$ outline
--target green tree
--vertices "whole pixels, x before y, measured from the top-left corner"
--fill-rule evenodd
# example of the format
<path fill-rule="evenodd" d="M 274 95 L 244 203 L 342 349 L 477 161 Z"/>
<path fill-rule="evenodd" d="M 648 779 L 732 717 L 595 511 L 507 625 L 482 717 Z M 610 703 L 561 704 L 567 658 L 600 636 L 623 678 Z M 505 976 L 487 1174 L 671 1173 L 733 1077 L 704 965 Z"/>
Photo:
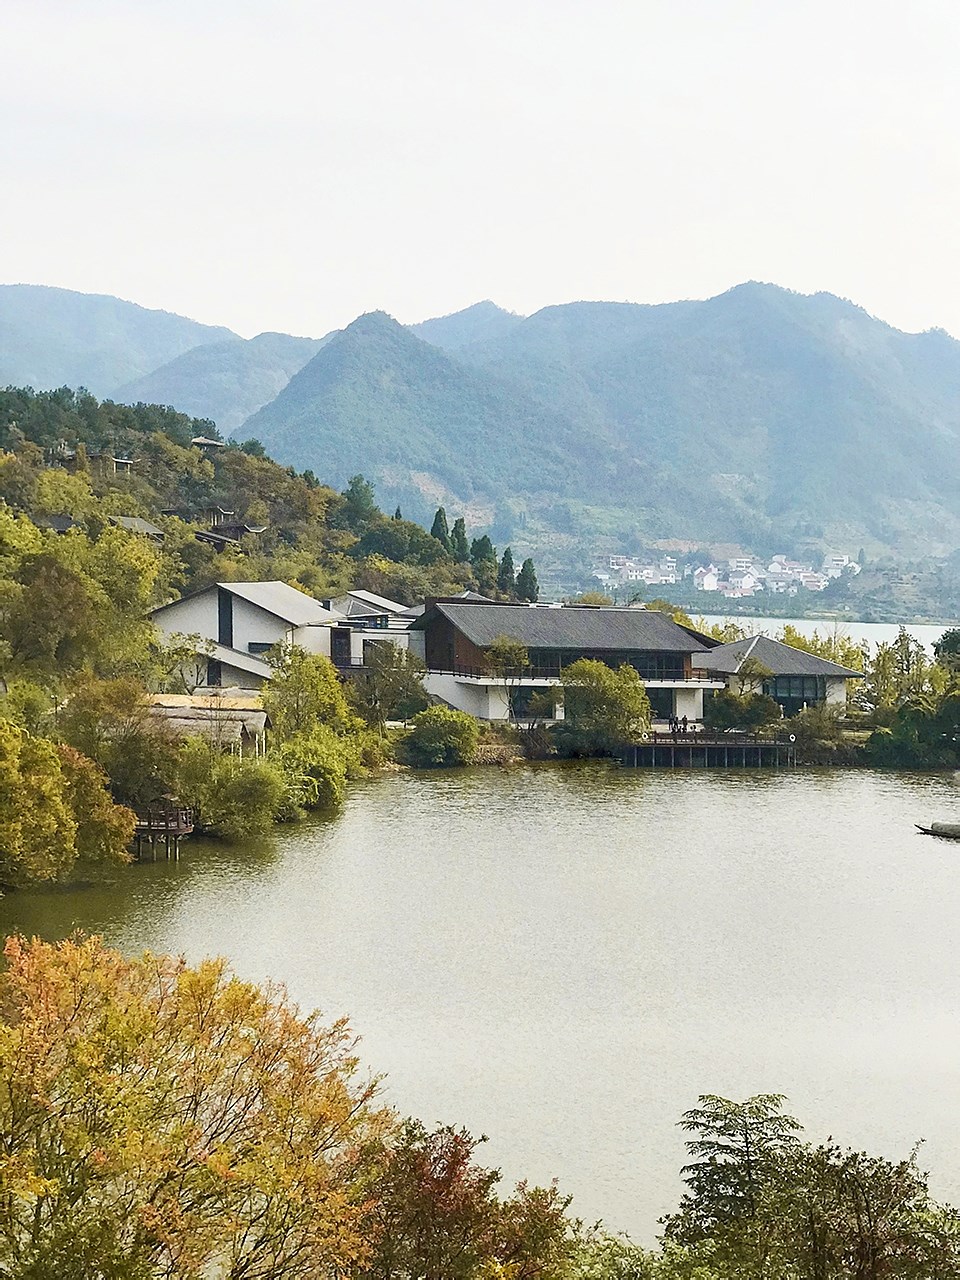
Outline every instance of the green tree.
<path fill-rule="evenodd" d="M 498 590 L 511 597 L 516 595 L 516 574 L 511 549 L 508 545 L 504 551 L 499 566 L 497 580 Z"/>
<path fill-rule="evenodd" d="M 93 762 L 66 744 L 57 746 L 62 783 L 62 795 L 76 822 L 75 851 L 77 861 L 88 869 L 98 865 L 118 865 L 130 860 L 129 848 L 134 836 L 136 817 L 131 810 L 114 802 L 109 792 L 107 775 Z"/>
<path fill-rule="evenodd" d="M 109 778 L 112 791 L 118 800 L 136 807 L 148 805 L 171 789 L 171 780 L 176 770 L 177 746 L 161 721 L 151 714 L 149 701 L 141 685 L 130 676 L 115 680 L 87 679 L 75 686 L 60 712 L 59 730 L 66 743 L 94 761 Z"/>
<path fill-rule="evenodd" d="M 514 637 L 499 634 L 486 649 L 486 663 L 488 670 L 502 682 L 510 720 L 516 719 L 518 690 L 523 679 L 529 670 L 529 656 L 527 648 Z"/>
<path fill-rule="evenodd" d="M 713 1241 L 720 1261 L 742 1269 L 740 1274 L 761 1280 L 768 1275 L 767 1265 L 773 1246 L 773 1232 L 767 1209 L 785 1157 L 798 1149 L 800 1124 L 783 1111 L 783 1095 L 760 1094 L 738 1103 L 715 1095 L 701 1095 L 698 1106 L 684 1113 L 679 1126 L 692 1137 L 686 1144 L 691 1160 L 681 1171 L 688 1190 L 677 1213 L 665 1221 L 665 1237 L 680 1244 L 697 1246 L 707 1240 Z"/>
<path fill-rule="evenodd" d="M 357 717 L 351 712 L 341 682 L 331 661 L 323 655 L 310 653 L 297 646 L 283 645 L 273 658 L 274 674 L 264 689 L 262 696 L 264 708 L 269 715 L 277 741 L 282 742 L 295 735 L 310 734 L 317 724 L 323 724 L 338 733 L 349 733 L 357 727 Z"/>
<path fill-rule="evenodd" d="M 0 884 L 14 886 L 65 878 L 76 858 L 77 823 L 64 791 L 62 772 L 56 748 L 47 740 L 33 736 L 9 722 L 0 722 Z"/>
<path fill-rule="evenodd" d="M 183 803 L 194 810 L 196 826 L 201 830 L 229 841 L 233 841 L 267 833 L 283 811 L 287 793 L 282 770 L 265 760 L 245 759 L 226 754 L 203 739 L 191 737 L 182 746 L 176 763 L 175 782 L 176 792 Z"/>
<path fill-rule="evenodd" d="M 704 702 L 704 723 L 709 727 L 718 731 L 740 729 L 746 732 L 755 731 L 781 720 L 781 710 L 779 705 L 772 697 L 758 692 L 738 694 L 731 689 L 724 689 L 716 692 Z"/>
<path fill-rule="evenodd" d="M 377 506 L 373 487 L 361 473 L 352 477 L 342 495 L 344 501 L 341 513 L 341 518 L 346 527 L 354 533 L 361 533 L 369 523 L 382 516 Z"/>
<path fill-rule="evenodd" d="M 352 679 L 349 690 L 351 700 L 367 723 L 382 733 L 387 720 L 406 720 L 427 707 L 429 702 L 423 682 L 425 668 L 422 662 L 415 654 L 388 641 L 366 643 L 364 669 Z"/>
<path fill-rule="evenodd" d="M 523 561 L 516 582 L 516 592 L 518 599 L 534 603 L 539 599 L 539 586 L 533 560 L 528 558 Z"/>
<path fill-rule="evenodd" d="M 453 557 L 458 563 L 467 563 L 470 558 L 470 548 L 466 532 L 464 519 L 460 517 L 455 520 L 451 531 L 450 540 L 450 550 Z"/>
<path fill-rule="evenodd" d="M 558 743 L 567 753 L 584 755 L 613 753 L 627 743 L 638 741 L 649 730 L 652 717 L 651 707 L 642 681 L 634 668 L 626 665 L 614 670 L 601 661 L 580 659 L 561 671 L 564 706 L 564 720 L 555 730 Z"/>
<path fill-rule="evenodd" d="M 496 589 L 499 569 L 496 549 L 487 534 L 472 540 L 470 551 L 470 562 L 472 570 L 481 592 L 490 593 Z"/>
<path fill-rule="evenodd" d="M 937 662 L 952 673 L 960 672 L 960 628 L 953 628 L 945 631 L 934 645 L 934 651 Z"/>
<path fill-rule="evenodd" d="M 445 551 L 451 552 L 451 541 L 445 509 L 442 505 L 437 508 L 430 533 L 443 547 Z"/>
<path fill-rule="evenodd" d="M 331 810 L 341 807 L 345 799 L 349 760 L 349 748 L 328 726 L 318 724 L 308 733 L 297 734 L 283 742 L 276 757 L 288 790 L 287 813 L 291 805 L 295 814 L 298 809 Z"/>
<path fill-rule="evenodd" d="M 479 726 L 473 717 L 463 712 L 439 705 L 427 708 L 413 717 L 412 728 L 404 743 L 405 751 L 417 767 L 451 767 L 470 763 L 474 758 L 479 740 Z"/>

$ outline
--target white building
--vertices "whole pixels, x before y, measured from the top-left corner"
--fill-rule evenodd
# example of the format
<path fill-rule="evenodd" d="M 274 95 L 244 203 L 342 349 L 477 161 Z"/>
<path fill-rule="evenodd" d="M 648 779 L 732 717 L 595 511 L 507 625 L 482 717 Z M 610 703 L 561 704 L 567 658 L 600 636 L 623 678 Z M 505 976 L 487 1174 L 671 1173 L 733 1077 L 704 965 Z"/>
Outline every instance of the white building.
<path fill-rule="evenodd" d="M 151 611 L 151 620 L 167 638 L 199 636 L 198 656 L 206 662 L 206 685 L 257 689 L 270 677 L 271 667 L 262 655 L 281 642 L 293 643 L 308 651 L 334 658 L 338 643 L 334 633 L 342 630 L 339 646 L 351 650 L 352 630 L 343 615 L 322 605 L 312 597 L 280 581 L 263 582 L 220 582 Z"/>

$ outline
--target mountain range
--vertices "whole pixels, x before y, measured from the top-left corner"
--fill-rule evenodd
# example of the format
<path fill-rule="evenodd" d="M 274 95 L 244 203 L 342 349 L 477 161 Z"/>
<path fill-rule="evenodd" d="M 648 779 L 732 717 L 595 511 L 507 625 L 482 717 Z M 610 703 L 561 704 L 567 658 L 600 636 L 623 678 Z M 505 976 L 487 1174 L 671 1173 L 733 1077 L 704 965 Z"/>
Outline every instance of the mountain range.
<path fill-rule="evenodd" d="M 734 543 L 757 549 L 827 547 L 851 551 L 945 554 L 960 546 L 960 344 L 941 330 L 904 334 L 833 294 L 804 295 L 752 282 L 708 300 L 649 305 L 576 301 L 520 317 L 487 302 L 407 328 L 376 311 L 319 340 L 267 333 L 251 339 L 113 299 L 24 286 L 0 286 L 0 382 L 46 386 L 78 383 L 123 402 L 158 401 L 215 422 L 238 439 L 258 437 L 273 456 L 339 485 L 359 471 L 374 482 L 383 504 L 400 502 L 406 515 L 428 520 L 438 503 L 547 560 L 584 563 L 595 552 L 670 541 L 689 544 Z"/>

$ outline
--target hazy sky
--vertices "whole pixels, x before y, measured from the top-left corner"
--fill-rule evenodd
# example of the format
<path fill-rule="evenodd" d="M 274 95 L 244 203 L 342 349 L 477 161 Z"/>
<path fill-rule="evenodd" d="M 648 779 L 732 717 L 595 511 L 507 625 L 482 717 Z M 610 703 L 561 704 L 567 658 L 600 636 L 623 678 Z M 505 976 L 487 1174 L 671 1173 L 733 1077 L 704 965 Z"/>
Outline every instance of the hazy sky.
<path fill-rule="evenodd" d="M 270 329 L 318 335 L 376 307 L 411 322 L 488 297 L 521 313 L 576 298 L 652 301 L 709 296 L 747 278 L 839 293 L 904 329 L 944 326 L 960 336 L 960 3 L 950 0 L 396 0 L 3 0 L 0 21 L 0 279 L 108 293 L 252 333 Z"/>

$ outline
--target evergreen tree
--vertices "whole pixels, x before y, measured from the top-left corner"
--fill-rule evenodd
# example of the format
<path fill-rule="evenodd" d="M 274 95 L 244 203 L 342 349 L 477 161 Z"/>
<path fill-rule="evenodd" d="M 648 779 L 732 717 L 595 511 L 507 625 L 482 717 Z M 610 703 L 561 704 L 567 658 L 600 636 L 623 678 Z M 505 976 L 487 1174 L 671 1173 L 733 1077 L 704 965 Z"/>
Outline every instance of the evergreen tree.
<path fill-rule="evenodd" d="M 475 567 L 480 561 L 497 560 L 496 549 L 488 535 L 484 535 L 473 540 L 470 547 L 470 563 Z"/>
<path fill-rule="evenodd" d="M 499 565 L 497 581 L 497 585 L 500 591 L 512 596 L 516 594 L 516 577 L 511 548 L 506 547 Z"/>
<path fill-rule="evenodd" d="M 433 537 L 449 552 L 451 549 L 451 539 L 446 515 L 444 507 L 441 505 L 437 509 L 430 532 Z"/>
<path fill-rule="evenodd" d="M 401 521 L 403 518 L 401 509 L 399 505 L 396 508 L 393 519 L 396 521 Z"/>
<path fill-rule="evenodd" d="M 539 597 L 539 586 L 532 558 L 526 558 L 523 563 L 516 580 L 516 592 L 518 599 L 536 603 Z"/>
<path fill-rule="evenodd" d="M 483 535 L 471 542 L 470 555 L 470 564 L 479 589 L 483 594 L 493 593 L 497 587 L 499 569 L 496 549 L 488 535 Z"/>
<path fill-rule="evenodd" d="M 362 532 L 365 527 L 379 517 L 383 518 L 376 505 L 373 486 L 359 473 L 352 477 L 342 495 L 345 500 L 342 513 L 344 522 L 347 528 L 354 532 Z"/>
<path fill-rule="evenodd" d="M 464 563 L 470 560 L 470 550 L 467 538 L 464 519 L 460 517 L 454 523 L 450 537 L 450 550 L 455 560 L 460 563 Z"/>

